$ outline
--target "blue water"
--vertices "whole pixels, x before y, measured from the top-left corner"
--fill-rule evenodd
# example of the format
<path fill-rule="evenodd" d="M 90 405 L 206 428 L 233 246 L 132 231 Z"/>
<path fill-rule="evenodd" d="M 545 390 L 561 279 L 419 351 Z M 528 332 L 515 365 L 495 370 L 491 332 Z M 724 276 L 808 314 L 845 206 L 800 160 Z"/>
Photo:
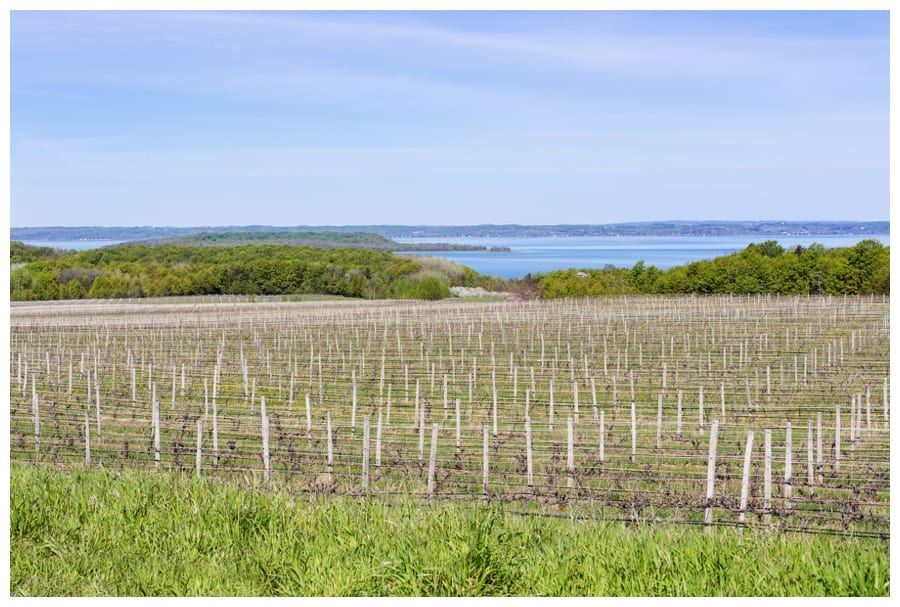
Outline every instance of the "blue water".
<path fill-rule="evenodd" d="M 761 236 L 693 237 L 553 237 L 531 238 L 477 238 L 473 237 L 439 238 L 394 238 L 399 243 L 437 242 L 511 248 L 510 252 L 465 251 L 447 252 L 443 251 L 408 253 L 445 258 L 472 268 L 482 274 L 505 278 L 521 278 L 530 273 L 543 273 L 555 270 L 573 268 L 586 269 L 601 268 L 607 265 L 629 268 L 642 259 L 647 266 L 653 265 L 662 269 L 733 253 L 741 250 L 754 241 L 777 240 L 785 249 L 800 244 L 805 247 L 817 242 L 828 248 L 853 246 L 864 238 L 855 236 L 813 235 L 797 235 L 777 238 Z M 123 241 L 101 240 L 77 240 L 73 241 L 24 241 L 28 245 L 47 246 L 68 250 L 84 250 L 117 244 Z M 889 235 L 864 236 L 875 239 L 885 245 L 889 245 Z"/>
<path fill-rule="evenodd" d="M 800 235 L 785 237 L 753 236 L 703 237 L 553 237 L 531 238 L 395 238 L 396 242 L 406 243 L 439 242 L 510 248 L 511 252 L 464 251 L 409 253 L 445 258 L 469 267 L 482 274 L 505 278 L 523 278 L 526 274 L 573 268 L 586 269 L 601 268 L 607 265 L 629 268 L 639 261 L 663 269 L 737 252 L 754 242 L 776 240 L 786 249 L 799 244 L 805 247 L 817 242 L 827 248 L 853 246 L 864 238 L 872 238 L 885 245 L 889 245 L 889 235 L 864 236 Z"/>

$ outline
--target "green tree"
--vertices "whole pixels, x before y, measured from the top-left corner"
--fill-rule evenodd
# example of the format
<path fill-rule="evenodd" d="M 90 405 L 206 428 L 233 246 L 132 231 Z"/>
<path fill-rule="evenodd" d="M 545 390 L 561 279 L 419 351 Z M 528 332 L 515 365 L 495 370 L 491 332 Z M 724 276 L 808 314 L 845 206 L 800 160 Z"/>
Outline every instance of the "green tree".
<path fill-rule="evenodd" d="M 130 297 L 131 281 L 123 273 L 115 271 L 107 272 L 95 279 L 88 295 L 91 299 L 102 299 L 125 298 Z"/>
<path fill-rule="evenodd" d="M 448 286 L 435 277 L 430 276 L 422 279 L 416 286 L 414 292 L 414 297 L 418 299 L 429 300 L 440 300 L 451 296 Z"/>
<path fill-rule="evenodd" d="M 76 280 L 66 283 L 65 292 L 66 298 L 71 299 L 83 299 L 87 295 L 87 291 L 80 281 Z"/>
<path fill-rule="evenodd" d="M 764 256 L 771 258 L 778 258 L 785 254 L 785 249 L 774 240 L 768 240 L 758 244 L 752 243 L 747 247 L 746 251 L 754 251 Z"/>
<path fill-rule="evenodd" d="M 866 294 L 874 292 L 873 277 L 883 275 L 885 269 L 889 264 L 888 256 L 884 254 L 885 247 L 876 240 L 868 239 L 860 242 L 849 250 L 847 256 L 847 263 L 849 267 L 846 280 L 848 292 L 853 293 Z"/>
<path fill-rule="evenodd" d="M 35 300 L 49 300 L 60 299 L 63 294 L 58 278 L 53 273 L 46 271 L 35 272 L 32 288 Z"/>

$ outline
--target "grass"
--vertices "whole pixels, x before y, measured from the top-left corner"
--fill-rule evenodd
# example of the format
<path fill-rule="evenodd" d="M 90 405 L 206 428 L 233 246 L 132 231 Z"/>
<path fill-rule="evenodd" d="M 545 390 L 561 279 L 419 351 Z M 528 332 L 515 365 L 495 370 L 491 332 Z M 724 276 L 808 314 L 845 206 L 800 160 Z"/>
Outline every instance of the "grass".
<path fill-rule="evenodd" d="M 172 472 L 89 470 L 77 467 L 65 471 L 13 463 L 10 478 L 10 595 L 20 596 L 558 596 L 889 596 L 889 543 L 885 541 L 716 529 L 709 533 L 695 527 L 625 527 L 620 524 L 553 518 L 523 517 L 475 503 L 429 503 L 409 497 L 396 502 L 348 497 L 293 496 L 289 493 L 261 491 L 241 484 L 197 480 Z"/>

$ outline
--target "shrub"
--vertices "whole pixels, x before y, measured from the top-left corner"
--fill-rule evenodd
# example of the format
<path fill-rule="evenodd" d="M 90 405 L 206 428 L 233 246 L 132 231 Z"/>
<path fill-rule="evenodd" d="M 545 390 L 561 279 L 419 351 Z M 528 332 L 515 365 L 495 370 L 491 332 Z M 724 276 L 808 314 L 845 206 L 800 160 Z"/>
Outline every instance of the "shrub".
<path fill-rule="evenodd" d="M 413 292 L 416 299 L 431 300 L 438 300 L 450 297 L 451 294 L 448 286 L 435 277 L 426 277 L 417 284 Z"/>

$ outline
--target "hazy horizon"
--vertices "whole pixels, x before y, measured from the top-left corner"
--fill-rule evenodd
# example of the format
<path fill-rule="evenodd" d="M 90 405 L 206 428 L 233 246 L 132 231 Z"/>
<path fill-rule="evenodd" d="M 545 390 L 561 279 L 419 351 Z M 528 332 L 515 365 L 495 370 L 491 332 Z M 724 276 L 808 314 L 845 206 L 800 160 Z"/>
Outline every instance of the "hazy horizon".
<path fill-rule="evenodd" d="M 862 220 L 856 219 L 803 219 L 795 220 L 773 219 L 704 219 L 692 220 L 670 219 L 654 219 L 605 223 L 543 223 L 539 224 L 510 222 L 500 223 L 463 223 L 457 224 L 397 223 L 321 224 L 206 224 L 179 225 L 171 224 L 150 224 L 108 225 L 94 224 L 72 225 L 58 225 L 54 224 L 10 226 L 10 229 L 68 228 L 173 228 L 178 229 L 202 227 L 209 228 L 259 227 L 274 228 L 294 228 L 299 227 L 322 228 L 383 227 L 445 227 L 450 228 L 504 226 L 543 227 L 572 226 L 572 227 L 629 225 L 644 224 L 719 224 L 723 223 L 754 224 L 787 223 L 791 224 L 816 223 L 876 223 L 881 222 L 890 223 L 890 217 L 883 219 Z"/>

